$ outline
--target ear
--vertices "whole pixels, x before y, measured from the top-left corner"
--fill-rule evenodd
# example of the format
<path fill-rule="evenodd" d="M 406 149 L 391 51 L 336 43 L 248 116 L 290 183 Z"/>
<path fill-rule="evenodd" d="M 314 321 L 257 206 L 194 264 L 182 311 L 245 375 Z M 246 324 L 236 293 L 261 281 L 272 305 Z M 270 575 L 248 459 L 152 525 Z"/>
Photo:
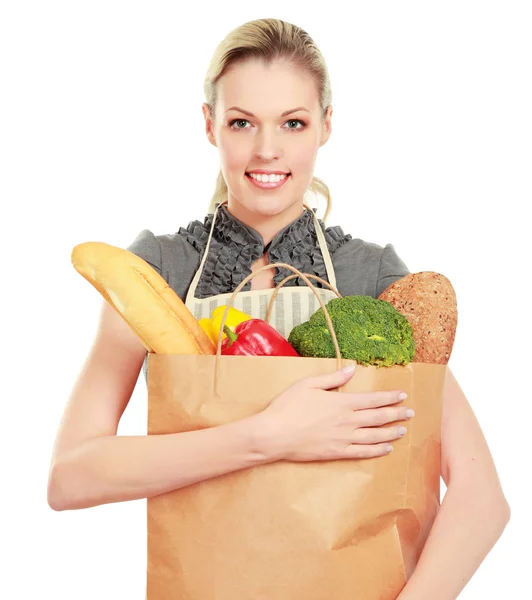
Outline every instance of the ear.
<path fill-rule="evenodd" d="M 205 120 L 205 124 L 207 137 L 209 141 L 212 145 L 217 146 L 214 131 L 213 121 L 211 115 L 210 107 L 207 103 L 203 103 L 202 108 L 203 113 Z"/>
<path fill-rule="evenodd" d="M 319 147 L 323 146 L 328 140 L 331 134 L 332 130 L 332 125 L 331 120 L 332 114 L 333 108 L 332 110 L 332 105 L 328 105 L 326 113 L 322 127 L 322 130 Z"/>

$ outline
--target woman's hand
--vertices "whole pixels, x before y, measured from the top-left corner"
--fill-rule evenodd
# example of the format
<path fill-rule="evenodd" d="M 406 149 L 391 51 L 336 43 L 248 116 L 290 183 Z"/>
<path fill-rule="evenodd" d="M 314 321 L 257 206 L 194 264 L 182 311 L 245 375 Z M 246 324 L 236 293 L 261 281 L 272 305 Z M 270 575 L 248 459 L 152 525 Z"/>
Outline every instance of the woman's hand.
<path fill-rule="evenodd" d="M 402 437 L 407 430 L 398 424 L 390 427 L 379 427 L 386 424 L 411 418 L 406 406 L 392 406 L 403 401 L 400 391 L 390 391 L 359 393 L 329 391 L 346 383 L 354 375 L 354 369 L 350 373 L 340 370 L 333 373 L 305 378 L 292 385 L 273 400 L 269 406 L 255 417 L 257 441 L 264 454 L 274 460 L 307 461 L 343 459 L 348 458 L 369 458 L 389 454 L 390 442 Z"/>

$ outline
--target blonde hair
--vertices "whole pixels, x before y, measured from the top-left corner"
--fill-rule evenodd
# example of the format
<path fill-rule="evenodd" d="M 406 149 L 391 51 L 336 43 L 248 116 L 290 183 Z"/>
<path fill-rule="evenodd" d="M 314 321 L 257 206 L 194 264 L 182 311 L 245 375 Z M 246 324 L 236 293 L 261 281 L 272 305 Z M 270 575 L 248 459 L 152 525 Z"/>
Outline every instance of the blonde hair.
<path fill-rule="evenodd" d="M 231 31 L 217 47 L 211 60 L 204 82 L 205 97 L 213 119 L 215 114 L 217 99 L 217 83 L 231 65 L 250 59 L 261 59 L 267 66 L 277 59 L 282 59 L 298 66 L 314 77 L 318 90 L 323 119 L 332 100 L 332 94 L 328 70 L 323 56 L 315 43 L 305 31 L 294 25 L 278 19 L 267 18 L 248 22 Z M 228 196 L 228 188 L 220 167 L 213 195 L 207 212 L 213 213 L 217 204 L 226 201 Z M 320 179 L 314 176 L 307 190 L 319 198 L 320 193 L 327 200 L 327 206 L 323 219 L 324 223 L 331 209 L 331 197 L 329 187 Z M 308 204 L 306 192 L 305 200 Z"/>

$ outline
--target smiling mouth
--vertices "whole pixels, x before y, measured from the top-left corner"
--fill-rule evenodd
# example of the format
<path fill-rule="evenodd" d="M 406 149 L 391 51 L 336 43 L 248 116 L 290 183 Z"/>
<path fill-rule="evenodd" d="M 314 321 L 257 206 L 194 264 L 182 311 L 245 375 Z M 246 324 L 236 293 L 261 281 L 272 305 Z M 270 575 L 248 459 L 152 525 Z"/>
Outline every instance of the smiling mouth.
<path fill-rule="evenodd" d="M 264 173 L 246 172 L 246 175 L 253 175 L 257 177 L 261 178 L 265 176 L 268 178 L 273 175 L 274 178 L 285 177 L 290 175 L 290 173 L 289 172 L 285 173 Z"/>
<path fill-rule="evenodd" d="M 275 176 L 272 181 L 262 181 L 262 177 L 260 180 L 253 177 L 248 173 L 246 171 L 245 175 L 248 180 L 254 185 L 262 189 L 276 189 L 281 187 L 287 182 L 291 175 L 290 173 L 283 176 L 279 175 Z"/>

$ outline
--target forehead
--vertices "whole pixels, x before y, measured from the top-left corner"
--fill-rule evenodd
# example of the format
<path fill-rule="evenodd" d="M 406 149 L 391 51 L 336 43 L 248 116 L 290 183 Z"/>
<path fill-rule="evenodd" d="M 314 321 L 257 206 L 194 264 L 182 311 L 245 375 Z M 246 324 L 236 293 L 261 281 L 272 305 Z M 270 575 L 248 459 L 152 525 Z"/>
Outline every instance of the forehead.
<path fill-rule="evenodd" d="M 286 110 L 300 106 L 304 106 L 312 111 L 319 111 L 319 99 L 316 83 L 308 72 L 280 61 L 275 62 L 267 66 L 264 62 L 255 60 L 248 61 L 234 65 L 221 77 L 218 83 L 218 104 L 222 112 L 234 105 L 254 113 L 258 116 L 268 116 L 277 117 Z"/>

